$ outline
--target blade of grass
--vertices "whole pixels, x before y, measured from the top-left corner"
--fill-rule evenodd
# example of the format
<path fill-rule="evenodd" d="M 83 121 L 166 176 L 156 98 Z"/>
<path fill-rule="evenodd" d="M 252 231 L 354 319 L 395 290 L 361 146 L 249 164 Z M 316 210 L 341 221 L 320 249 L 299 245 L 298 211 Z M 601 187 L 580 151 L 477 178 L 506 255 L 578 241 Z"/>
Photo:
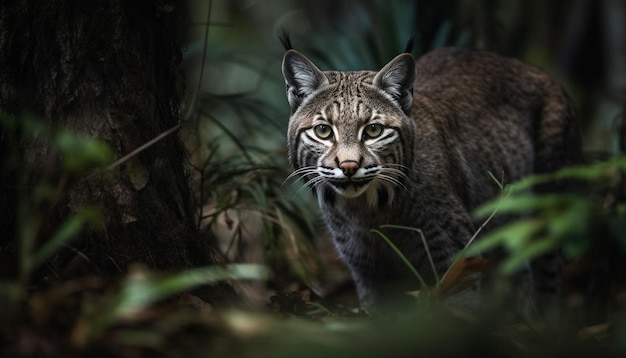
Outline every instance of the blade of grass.
<path fill-rule="evenodd" d="M 428 289 L 428 286 L 424 280 L 415 268 L 411 263 L 390 239 L 383 233 L 379 230 L 373 228 L 370 232 L 377 234 L 381 237 L 398 256 L 415 276 L 420 282 L 422 289 Z"/>
<path fill-rule="evenodd" d="M 34 254 L 32 259 L 34 267 L 38 266 L 44 262 L 58 250 L 81 233 L 86 224 L 90 223 L 95 224 L 102 222 L 100 214 L 95 208 L 86 208 L 66 220 L 63 224 L 45 244 Z"/>
<path fill-rule="evenodd" d="M 426 251 L 428 260 L 435 277 L 437 283 L 439 283 L 440 279 L 435 265 L 424 235 L 422 230 L 417 228 L 403 226 L 397 225 L 382 225 L 381 228 L 392 228 L 406 230 L 414 231 L 419 233 L 421 239 L 423 244 Z"/>

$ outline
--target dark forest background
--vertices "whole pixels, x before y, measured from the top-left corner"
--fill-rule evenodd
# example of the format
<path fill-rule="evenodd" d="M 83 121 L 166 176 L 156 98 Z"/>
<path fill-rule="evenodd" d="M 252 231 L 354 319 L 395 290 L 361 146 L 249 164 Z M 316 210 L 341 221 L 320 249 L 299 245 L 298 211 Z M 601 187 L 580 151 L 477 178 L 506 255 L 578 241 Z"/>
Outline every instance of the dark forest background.
<path fill-rule="evenodd" d="M 626 175 L 624 110 L 626 103 L 626 5 L 623 0 L 560 0 L 318 1 L 144 0 L 140 1 L 6 0 L 0 8 L 0 356 L 271 356 L 386 355 L 436 353 L 440 355 L 483 354 L 508 356 L 570 354 L 619 355 L 626 352 L 624 319 L 626 226 Z M 502 326 L 495 317 L 475 318 L 420 299 L 402 322 L 371 319 L 359 310 L 350 278 L 325 235 L 314 200 L 302 183 L 289 181 L 285 147 L 288 112 L 280 66 L 284 50 L 276 36 L 287 29 L 294 47 L 324 69 L 378 69 L 403 50 L 410 36 L 415 36 L 415 57 L 442 46 L 478 47 L 524 60 L 552 74 L 563 84 L 578 109 L 586 163 L 559 175 L 585 182 L 577 196 L 549 200 L 510 194 L 510 210 L 532 210 L 540 214 L 539 225 L 549 231 L 548 247 L 539 247 L 529 224 L 506 238 L 485 238 L 488 245 L 510 247 L 512 259 L 522 260 L 561 246 L 567 259 L 561 325 L 543 322 Z"/>

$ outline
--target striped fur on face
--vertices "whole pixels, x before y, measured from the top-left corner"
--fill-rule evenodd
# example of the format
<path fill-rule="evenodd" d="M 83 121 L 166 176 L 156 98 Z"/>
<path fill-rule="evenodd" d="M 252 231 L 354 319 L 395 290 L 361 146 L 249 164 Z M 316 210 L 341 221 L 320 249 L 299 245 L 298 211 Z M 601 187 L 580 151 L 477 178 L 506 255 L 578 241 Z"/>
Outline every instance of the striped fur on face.
<path fill-rule="evenodd" d="M 364 195 L 371 207 L 392 203 L 396 187 L 402 187 L 406 179 L 405 146 L 406 136 L 411 134 L 413 123 L 404 111 L 411 106 L 412 88 L 413 76 L 414 61 L 407 55 L 399 56 L 394 65 L 377 73 L 369 71 L 347 72 L 322 72 L 294 51 L 293 60 L 284 65 L 292 114 L 289 127 L 290 161 L 295 173 L 291 175 L 302 177 L 307 185 L 313 188 L 321 201 L 327 201 L 337 197 L 354 198 Z M 295 71 L 291 77 L 290 70 Z"/>

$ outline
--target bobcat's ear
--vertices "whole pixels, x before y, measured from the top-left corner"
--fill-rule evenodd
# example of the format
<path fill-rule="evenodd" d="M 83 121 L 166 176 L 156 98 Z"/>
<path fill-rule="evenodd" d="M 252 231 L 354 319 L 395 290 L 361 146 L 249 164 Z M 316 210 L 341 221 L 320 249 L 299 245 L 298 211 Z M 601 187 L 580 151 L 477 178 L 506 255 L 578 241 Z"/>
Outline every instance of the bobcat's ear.
<path fill-rule="evenodd" d="M 377 73 L 372 83 L 381 89 L 391 96 L 407 115 L 410 114 L 413 98 L 413 87 L 416 75 L 415 70 L 415 61 L 410 54 L 404 53 L 394 58 Z"/>
<path fill-rule="evenodd" d="M 320 87 L 328 83 L 328 80 L 321 70 L 303 55 L 294 50 L 290 50 L 285 53 L 282 64 L 282 71 L 285 81 L 287 89 L 287 95 L 292 113 L 295 112 L 304 99 Z"/>

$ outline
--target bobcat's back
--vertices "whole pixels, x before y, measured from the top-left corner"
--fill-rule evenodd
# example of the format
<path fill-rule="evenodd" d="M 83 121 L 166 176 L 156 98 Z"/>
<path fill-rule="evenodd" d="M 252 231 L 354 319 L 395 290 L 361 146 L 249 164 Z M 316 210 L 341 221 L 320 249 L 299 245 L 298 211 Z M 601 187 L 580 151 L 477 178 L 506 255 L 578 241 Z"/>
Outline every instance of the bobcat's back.
<path fill-rule="evenodd" d="M 283 69 L 291 111 L 288 133 L 289 158 L 295 175 L 301 176 L 316 194 L 322 212 L 339 252 L 352 272 L 362 305 L 371 309 L 385 308 L 408 290 L 416 289 L 417 282 L 407 267 L 372 229 L 377 229 L 390 238 L 422 276 L 432 283 L 445 272 L 453 255 L 464 247 L 477 228 L 470 215 L 474 208 L 499 194 L 499 188 L 490 177 L 489 172 L 509 183 L 533 173 L 549 172 L 576 161 L 580 148 L 570 103 L 558 84 L 541 71 L 517 61 L 481 51 L 442 48 L 423 57 L 416 64 L 409 54 L 399 55 L 379 71 L 323 72 L 302 55 L 292 50 L 285 54 Z M 433 273 L 420 234 L 425 237 L 436 268 Z M 395 228 L 389 225 L 417 228 L 421 231 Z M 554 276 L 559 266 L 547 266 Z"/>
<path fill-rule="evenodd" d="M 545 73 L 520 61 L 477 50 L 447 48 L 435 51 L 417 60 L 417 74 L 414 90 L 415 98 L 412 116 L 419 126 L 422 107 L 433 108 L 430 120 L 443 135 L 443 143 L 451 156 L 449 176 L 452 180 L 456 191 L 470 210 L 495 196 L 499 189 L 486 173 L 490 171 L 498 178 L 510 183 L 530 174 L 551 172 L 563 166 L 577 163 L 580 158 L 580 144 L 572 106 L 560 85 Z"/>

